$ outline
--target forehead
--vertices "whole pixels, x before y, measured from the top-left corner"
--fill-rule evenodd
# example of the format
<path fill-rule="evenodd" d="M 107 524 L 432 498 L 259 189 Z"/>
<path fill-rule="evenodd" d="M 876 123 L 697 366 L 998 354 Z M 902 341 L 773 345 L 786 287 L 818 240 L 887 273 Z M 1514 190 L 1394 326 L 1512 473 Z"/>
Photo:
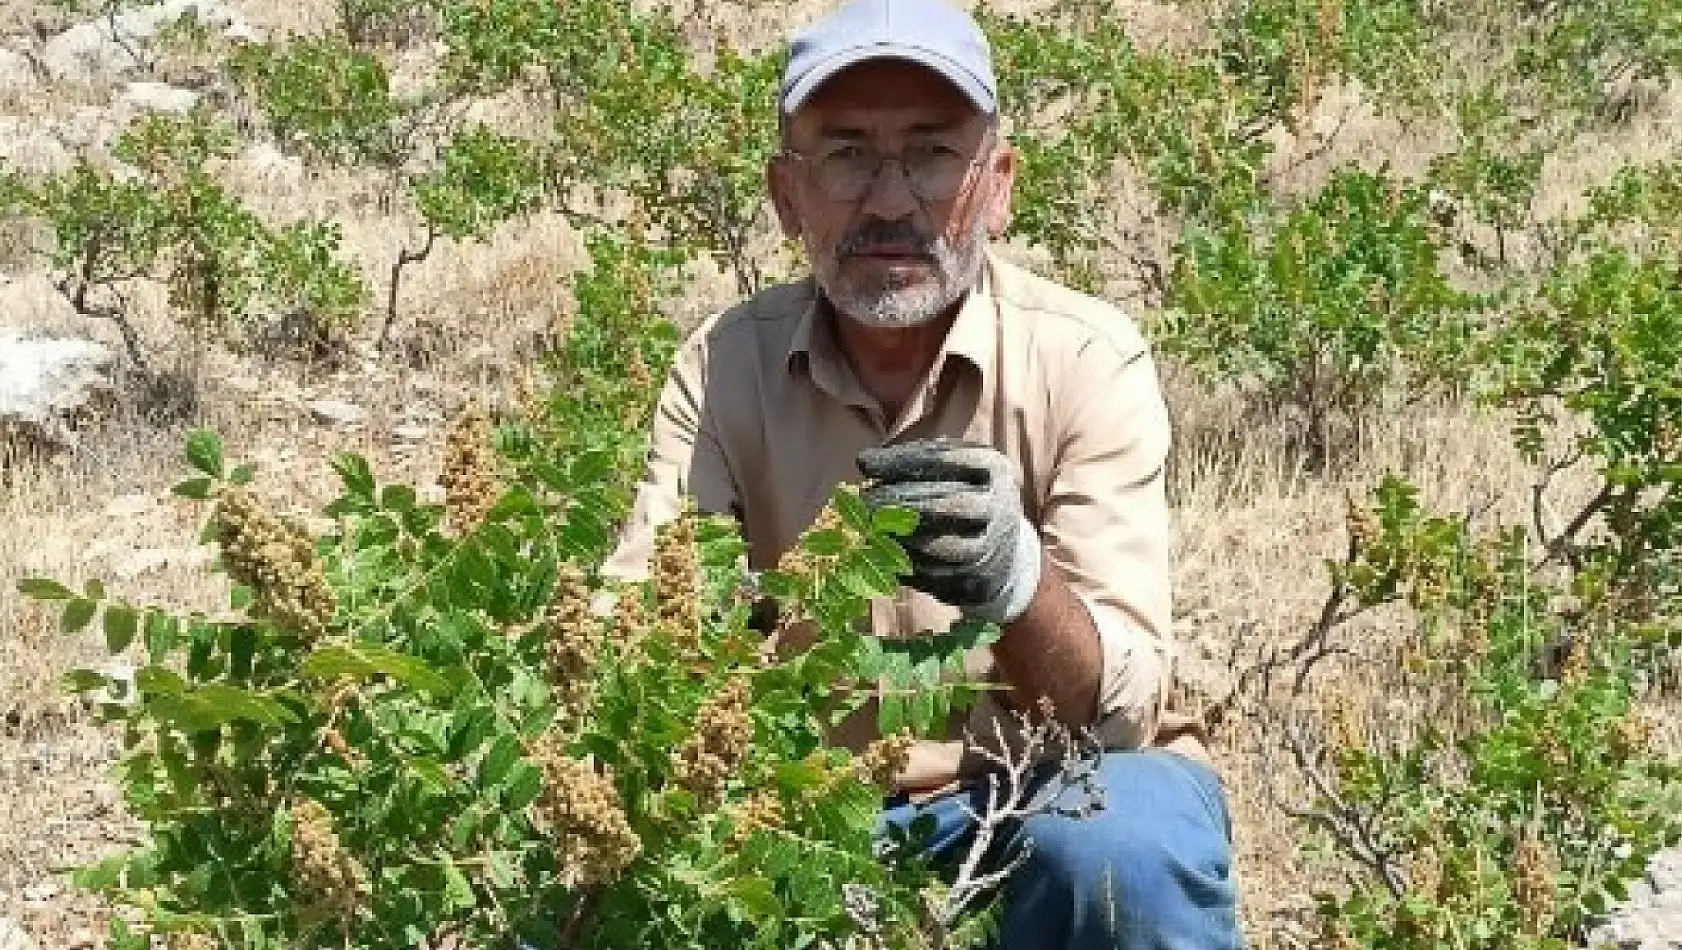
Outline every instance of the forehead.
<path fill-rule="evenodd" d="M 931 69 L 904 60 L 877 60 L 850 67 L 824 82 L 793 117 L 789 128 L 797 139 L 834 134 L 960 129 L 980 118 L 977 110 L 957 88 Z"/>

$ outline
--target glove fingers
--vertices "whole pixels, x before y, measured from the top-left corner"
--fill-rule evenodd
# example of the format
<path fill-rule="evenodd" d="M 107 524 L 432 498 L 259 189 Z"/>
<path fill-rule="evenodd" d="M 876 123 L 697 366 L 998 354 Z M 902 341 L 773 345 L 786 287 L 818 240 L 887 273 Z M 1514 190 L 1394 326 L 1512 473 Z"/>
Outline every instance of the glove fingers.
<path fill-rule="evenodd" d="M 975 563 L 985 552 L 984 539 L 975 536 L 949 532 L 941 532 L 930 535 L 915 537 L 907 546 L 908 555 L 919 572 L 944 568 L 967 568 Z"/>
<path fill-rule="evenodd" d="M 982 603 L 990 600 L 996 586 L 985 577 L 963 567 L 945 567 L 929 565 L 920 568 L 911 582 L 914 586 L 946 603 L 961 607 Z"/>
<path fill-rule="evenodd" d="M 872 486 L 863 493 L 863 500 L 872 507 L 893 505 L 914 509 L 919 514 L 919 528 L 935 523 L 957 524 L 978 527 L 990 517 L 987 495 L 975 491 L 972 486 L 962 483 L 935 481 L 882 484 Z"/>
<path fill-rule="evenodd" d="M 961 567 L 967 571 L 987 571 L 993 566 L 992 562 L 1008 556 L 1014 546 L 1012 525 L 988 522 L 978 527 L 967 523 L 955 528 L 923 525 L 902 543 L 916 567 Z"/>
<path fill-rule="evenodd" d="M 868 479 L 885 482 L 946 480 L 962 482 L 969 485 L 985 485 L 990 483 L 995 455 L 990 448 L 947 438 L 940 438 L 865 449 L 858 454 L 857 460 L 861 473 Z"/>

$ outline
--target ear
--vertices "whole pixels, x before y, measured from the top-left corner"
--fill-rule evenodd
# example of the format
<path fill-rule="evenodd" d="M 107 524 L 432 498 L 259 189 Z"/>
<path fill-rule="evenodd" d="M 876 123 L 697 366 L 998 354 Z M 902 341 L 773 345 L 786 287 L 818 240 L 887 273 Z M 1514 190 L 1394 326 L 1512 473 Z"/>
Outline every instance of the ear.
<path fill-rule="evenodd" d="M 1019 164 L 1019 154 L 1009 142 L 1001 141 L 988 165 L 988 179 L 992 186 L 987 189 L 984 207 L 980 209 L 990 236 L 995 239 L 1001 237 L 1009 224 L 1014 181 Z"/>
<path fill-rule="evenodd" d="M 783 237 L 790 240 L 798 239 L 802 230 L 794 198 L 796 187 L 788 163 L 774 156 L 767 161 L 766 170 L 767 190 L 771 199 Z"/>

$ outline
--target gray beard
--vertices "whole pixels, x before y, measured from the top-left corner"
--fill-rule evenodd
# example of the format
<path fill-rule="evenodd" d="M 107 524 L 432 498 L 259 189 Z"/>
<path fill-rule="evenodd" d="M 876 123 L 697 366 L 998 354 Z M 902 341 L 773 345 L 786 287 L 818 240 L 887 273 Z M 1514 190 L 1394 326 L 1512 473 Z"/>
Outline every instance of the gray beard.
<path fill-rule="evenodd" d="M 866 287 L 840 278 L 837 256 L 830 256 L 814 275 L 834 309 L 860 325 L 871 328 L 914 328 L 933 321 L 961 298 L 979 279 L 986 236 L 985 222 L 977 220 L 964 240 L 955 245 L 944 238 L 936 239 L 931 248 L 936 273 L 934 279 L 907 284 L 890 279 Z"/>

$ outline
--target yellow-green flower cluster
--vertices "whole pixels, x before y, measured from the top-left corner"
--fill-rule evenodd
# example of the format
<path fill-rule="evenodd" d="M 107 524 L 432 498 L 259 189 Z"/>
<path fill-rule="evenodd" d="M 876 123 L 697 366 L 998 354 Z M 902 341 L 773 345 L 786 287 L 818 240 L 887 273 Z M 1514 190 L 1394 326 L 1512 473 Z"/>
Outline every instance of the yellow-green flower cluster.
<path fill-rule="evenodd" d="M 499 497 L 500 489 L 496 474 L 497 468 L 489 418 L 477 400 L 470 402 L 455 420 L 446 437 L 441 479 L 445 494 L 445 505 L 449 526 L 460 534 L 470 532 L 481 524 Z"/>
<path fill-rule="evenodd" d="M 312 640 L 321 637 L 336 611 L 336 598 L 320 567 L 313 539 L 301 526 L 285 521 L 267 511 L 243 485 L 226 488 L 219 499 L 215 514 L 215 533 L 229 577 L 253 591 L 253 615 L 265 617 Z"/>
<path fill-rule="evenodd" d="M 368 876 L 364 868 L 341 844 L 333 826 L 331 815 L 318 801 L 305 800 L 292 807 L 291 814 L 293 824 L 292 865 L 294 879 L 304 895 L 309 907 L 344 924 L 354 920 L 369 890 Z"/>
<path fill-rule="evenodd" d="M 594 675 L 600 659 L 605 637 L 601 624 L 591 611 L 588 587 L 583 573 L 574 565 L 567 563 L 560 567 L 555 595 L 544 618 L 546 671 L 563 722 L 575 722 L 589 711 L 594 699 Z"/>
<path fill-rule="evenodd" d="M 555 842 L 562 876 L 571 886 L 591 888 L 611 880 L 640 855 L 642 841 L 630 825 L 618 795 L 611 768 L 598 769 L 589 762 L 570 757 L 564 751 L 563 738 L 551 732 L 538 741 L 533 759 L 542 776 L 542 792 L 535 806 L 535 816 Z"/>
<path fill-rule="evenodd" d="M 909 764 L 910 752 L 916 741 L 914 736 L 906 729 L 896 734 L 874 740 L 855 761 L 855 767 L 861 779 L 884 789 L 888 789 Z"/>
<path fill-rule="evenodd" d="M 697 576 L 699 567 L 695 549 L 694 515 L 686 513 L 661 525 L 657 532 L 654 555 L 649 567 L 655 595 L 658 627 L 684 655 L 692 655 L 699 650 L 701 639 Z"/>
<path fill-rule="evenodd" d="M 753 725 L 748 711 L 749 683 L 743 676 L 733 678 L 698 710 L 696 732 L 674 752 L 673 771 L 679 784 L 696 795 L 704 804 L 716 801 L 730 775 L 735 772 L 746 758 L 753 738 Z"/>

